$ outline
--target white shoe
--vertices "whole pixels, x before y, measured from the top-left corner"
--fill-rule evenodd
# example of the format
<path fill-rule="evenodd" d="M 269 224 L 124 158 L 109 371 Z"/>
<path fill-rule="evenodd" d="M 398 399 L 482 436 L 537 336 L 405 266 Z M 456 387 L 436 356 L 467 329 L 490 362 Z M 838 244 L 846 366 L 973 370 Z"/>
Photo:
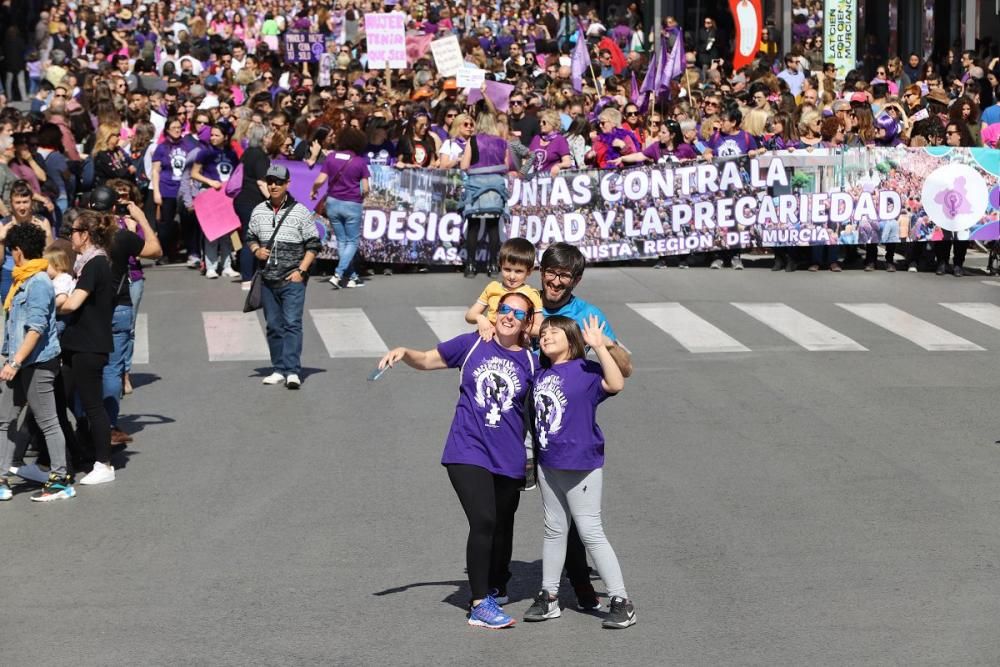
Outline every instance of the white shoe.
<path fill-rule="evenodd" d="M 98 462 L 96 462 L 92 471 L 82 478 L 79 482 L 82 485 L 96 485 L 111 482 L 115 480 L 115 471 L 112 466 Z"/>
<path fill-rule="evenodd" d="M 197 256 L 189 256 L 185 264 L 190 268 L 196 268 L 200 267 L 201 263 L 201 258 Z"/>
<path fill-rule="evenodd" d="M 215 279 L 219 278 L 219 275 L 215 268 L 208 268 L 205 273 L 205 277 L 209 279 Z"/>
<path fill-rule="evenodd" d="M 262 384 L 267 385 L 277 385 L 281 384 L 285 382 L 285 378 L 282 374 L 277 372 L 273 372 L 273 373 L 266 377 L 262 379 Z"/>
<path fill-rule="evenodd" d="M 285 380 L 286 388 L 291 389 L 298 389 L 301 385 L 301 380 L 297 374 L 289 374 Z"/>
<path fill-rule="evenodd" d="M 222 270 L 221 275 L 228 278 L 237 278 L 241 277 L 241 274 L 230 267 L 227 266 Z"/>
<path fill-rule="evenodd" d="M 43 484 L 48 481 L 49 471 L 40 467 L 35 462 L 21 467 L 10 467 L 10 472 L 26 480 Z"/>
<path fill-rule="evenodd" d="M 243 281 L 241 284 L 241 290 L 245 291 L 249 291 L 251 289 L 252 281 Z"/>

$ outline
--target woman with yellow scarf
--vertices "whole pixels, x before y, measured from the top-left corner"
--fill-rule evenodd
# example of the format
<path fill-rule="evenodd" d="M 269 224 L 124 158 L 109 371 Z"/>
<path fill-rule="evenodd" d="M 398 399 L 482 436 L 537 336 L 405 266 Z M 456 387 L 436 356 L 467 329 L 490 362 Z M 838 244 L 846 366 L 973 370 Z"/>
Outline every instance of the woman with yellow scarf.
<path fill-rule="evenodd" d="M 22 411 L 27 405 L 44 435 L 51 461 L 49 476 L 42 490 L 32 495 L 32 500 L 43 502 L 71 498 L 76 495 L 66 465 L 66 441 L 59 422 L 55 399 L 55 384 L 60 368 L 60 344 L 56 329 L 55 291 L 47 273 L 48 263 L 42 256 L 46 243 L 45 231 L 31 222 L 20 222 L 7 227 L 5 242 L 16 264 L 13 270 L 14 283 L 3 304 L 7 317 L 1 352 L 6 360 L 0 371 L 0 470 L 5 474 L 14 459 L 15 449 L 22 453 L 27 443 L 16 426 Z M 7 478 L 0 475 L 0 500 L 10 500 L 12 493 Z"/>

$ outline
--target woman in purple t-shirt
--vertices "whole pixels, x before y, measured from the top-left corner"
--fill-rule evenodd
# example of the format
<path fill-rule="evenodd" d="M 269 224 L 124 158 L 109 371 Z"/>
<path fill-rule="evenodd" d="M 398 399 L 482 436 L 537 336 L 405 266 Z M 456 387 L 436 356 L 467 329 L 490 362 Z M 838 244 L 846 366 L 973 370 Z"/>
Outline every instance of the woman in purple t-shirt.
<path fill-rule="evenodd" d="M 525 621 L 542 621 L 562 615 L 557 598 L 571 522 L 575 523 L 582 539 L 611 597 L 610 610 L 602 625 L 607 628 L 625 628 L 637 622 L 634 607 L 626 592 L 619 562 L 605 535 L 601 518 L 601 504 L 604 458 L 604 437 L 596 421 L 596 409 L 599 404 L 624 388 L 624 377 L 605 344 L 604 325 L 594 315 L 587 321 L 582 332 L 574 319 L 562 316 L 550 316 L 541 324 L 540 335 L 543 368 L 536 376 L 532 391 L 538 466 L 538 484 L 541 491 L 545 532 L 543 544 L 542 587 L 525 616 Z M 587 345 L 596 353 L 599 363 L 585 359 Z"/>
<path fill-rule="evenodd" d="M 533 375 L 538 365 L 536 355 L 522 345 L 526 332 L 530 331 L 534 306 L 524 294 L 511 292 L 500 298 L 494 338 L 484 342 L 476 331 L 441 343 L 434 350 L 422 351 L 401 347 L 391 350 L 378 364 L 383 369 L 401 360 L 420 371 L 459 367 L 461 380 L 458 402 L 442 456 L 442 462 L 467 516 L 470 526 L 466 552 L 467 569 L 472 597 L 472 610 L 468 621 L 470 625 L 494 628 L 506 627 L 514 622 L 499 606 L 507 601 L 506 585 L 510 577 L 509 566 L 512 550 L 513 526 L 527 461 L 524 442 L 525 426 L 525 407 Z"/>
<path fill-rule="evenodd" d="M 554 177 L 558 174 L 561 169 L 568 169 L 572 167 L 572 159 L 567 139 L 559 131 L 561 125 L 559 113 L 552 109 L 546 109 L 539 114 L 539 121 L 542 134 L 536 135 L 532 140 L 529 147 L 532 153 L 535 171 L 543 174 L 547 173 Z"/>
<path fill-rule="evenodd" d="M 321 187 L 329 181 L 327 191 L 326 212 L 338 242 L 338 264 L 334 275 L 329 282 L 336 289 L 346 286 L 355 287 L 358 277 L 352 263 L 356 253 L 361 233 L 364 195 L 369 191 L 369 171 L 366 158 L 361 157 L 367 145 L 366 134 L 348 125 L 338 134 L 336 143 L 337 149 L 328 155 L 312 187 L 311 196 L 315 200 Z"/>

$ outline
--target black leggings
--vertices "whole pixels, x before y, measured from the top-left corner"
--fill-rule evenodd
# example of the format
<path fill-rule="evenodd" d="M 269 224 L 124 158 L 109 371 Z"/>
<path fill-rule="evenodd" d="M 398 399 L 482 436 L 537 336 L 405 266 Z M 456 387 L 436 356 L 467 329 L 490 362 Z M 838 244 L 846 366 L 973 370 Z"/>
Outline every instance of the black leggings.
<path fill-rule="evenodd" d="M 523 481 L 495 474 L 481 467 L 467 464 L 450 464 L 445 467 L 466 514 L 470 526 L 466 552 L 467 568 L 472 600 L 480 600 L 486 597 L 491 588 L 505 589 L 510 576 L 509 568 L 512 552 L 514 517 L 520 500 L 520 491 Z"/>
<path fill-rule="evenodd" d="M 81 451 L 82 443 L 78 441 L 70 446 L 78 449 L 74 453 L 75 457 L 85 462 L 94 461 L 109 464 L 111 449 L 111 429 L 109 417 L 103 403 L 103 370 L 110 356 L 106 353 L 75 352 L 64 349 L 62 375 L 68 404 L 73 405 L 74 395 L 78 396 L 88 421 L 90 438 L 85 450 Z"/>
<path fill-rule="evenodd" d="M 466 253 L 466 262 L 472 264 L 477 262 L 477 254 L 478 240 L 481 226 L 485 225 L 488 253 L 487 264 L 497 264 L 500 245 L 499 222 L 499 216 L 494 215 L 480 216 L 475 215 L 467 218 L 467 226 L 465 243 Z"/>
<path fill-rule="evenodd" d="M 159 207 L 159 216 L 157 222 L 157 235 L 161 243 L 164 257 L 171 259 L 177 256 L 177 226 L 176 219 L 178 208 L 178 202 L 176 197 L 162 197 L 162 202 Z"/>

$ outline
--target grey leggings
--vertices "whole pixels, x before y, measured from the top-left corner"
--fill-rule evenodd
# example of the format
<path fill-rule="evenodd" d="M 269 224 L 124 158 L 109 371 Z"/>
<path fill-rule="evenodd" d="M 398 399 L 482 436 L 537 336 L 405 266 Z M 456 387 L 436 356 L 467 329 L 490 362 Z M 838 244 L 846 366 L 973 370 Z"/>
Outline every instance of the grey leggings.
<path fill-rule="evenodd" d="M 25 405 L 29 407 L 40 429 L 44 435 L 51 462 L 50 472 L 66 475 L 66 444 L 64 435 L 57 416 L 54 383 L 57 373 L 51 369 L 32 365 L 23 367 L 11 382 L 0 383 L 0 472 L 0 477 L 4 477 L 13 460 L 16 451 L 22 456 L 30 436 L 26 429 L 17 430 L 17 421 Z"/>
<path fill-rule="evenodd" d="M 605 536 L 601 516 L 601 505 L 603 472 L 601 468 L 591 471 L 558 470 L 539 465 L 538 470 L 538 481 L 541 492 L 545 526 L 543 548 L 542 588 L 553 595 L 557 594 L 566 555 L 567 541 L 571 519 L 576 525 L 583 542 L 608 590 L 609 595 L 627 599 L 622 573 L 616 554 Z"/>

